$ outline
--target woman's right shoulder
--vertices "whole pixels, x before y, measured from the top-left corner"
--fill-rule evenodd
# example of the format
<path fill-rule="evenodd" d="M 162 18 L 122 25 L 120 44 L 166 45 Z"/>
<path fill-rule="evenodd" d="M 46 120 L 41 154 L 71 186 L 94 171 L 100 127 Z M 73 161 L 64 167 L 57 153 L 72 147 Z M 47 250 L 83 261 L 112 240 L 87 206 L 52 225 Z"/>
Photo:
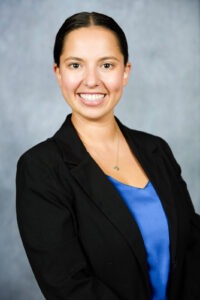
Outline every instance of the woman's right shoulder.
<path fill-rule="evenodd" d="M 27 150 L 20 156 L 17 164 L 23 164 L 29 162 L 34 162 L 43 163 L 49 165 L 54 165 L 59 161 L 61 160 L 61 157 L 57 146 L 53 138 L 48 138 L 48 139 L 37 144 Z"/>

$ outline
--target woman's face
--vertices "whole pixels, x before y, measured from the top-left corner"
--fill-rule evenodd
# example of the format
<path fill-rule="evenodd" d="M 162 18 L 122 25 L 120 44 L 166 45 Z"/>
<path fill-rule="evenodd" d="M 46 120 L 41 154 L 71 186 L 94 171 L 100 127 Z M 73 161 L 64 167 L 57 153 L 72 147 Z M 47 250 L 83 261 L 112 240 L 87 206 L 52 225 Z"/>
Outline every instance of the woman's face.
<path fill-rule="evenodd" d="M 90 26 L 92 27 L 81 28 L 70 32 L 65 39 L 63 51 L 60 57 L 60 66 L 55 65 L 54 68 L 59 85 L 66 101 L 72 109 L 72 115 L 86 119 L 94 120 L 101 119 L 106 117 L 113 116 L 114 108 L 118 102 L 122 94 L 123 88 L 127 83 L 130 71 L 130 64 L 124 65 L 124 61 L 123 56 L 119 48 L 118 42 L 115 36 L 111 31 L 99 26 Z"/>

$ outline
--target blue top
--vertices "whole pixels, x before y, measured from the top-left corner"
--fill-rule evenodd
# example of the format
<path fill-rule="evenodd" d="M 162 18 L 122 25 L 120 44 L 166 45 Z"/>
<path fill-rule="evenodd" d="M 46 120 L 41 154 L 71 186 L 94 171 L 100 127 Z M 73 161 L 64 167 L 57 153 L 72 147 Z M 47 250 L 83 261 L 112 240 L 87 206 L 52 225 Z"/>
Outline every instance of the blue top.
<path fill-rule="evenodd" d="M 152 287 L 152 300 L 166 300 L 167 298 L 166 294 L 169 272 L 170 257 L 169 246 L 169 235 L 167 219 L 159 198 L 150 180 L 144 188 L 138 188 L 124 184 L 109 176 L 107 176 L 119 192 L 137 223 L 144 241 L 147 255 L 147 260 L 149 271 L 149 276 Z"/>

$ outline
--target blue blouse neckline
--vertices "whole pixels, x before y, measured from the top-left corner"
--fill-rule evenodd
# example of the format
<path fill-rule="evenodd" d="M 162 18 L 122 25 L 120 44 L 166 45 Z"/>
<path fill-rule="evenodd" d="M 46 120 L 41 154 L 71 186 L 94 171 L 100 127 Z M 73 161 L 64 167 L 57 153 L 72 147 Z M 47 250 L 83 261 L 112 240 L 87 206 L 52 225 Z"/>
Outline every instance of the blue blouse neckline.
<path fill-rule="evenodd" d="M 158 195 L 151 181 L 148 181 L 146 185 L 142 188 L 125 184 L 110 176 L 108 178 L 118 191 L 136 222 L 140 230 L 146 250 L 147 256 L 147 261 L 149 269 L 149 276 L 152 288 L 152 293 L 151 300 L 166 300 L 168 278 L 169 274 L 170 258 L 169 235 L 167 218 Z"/>
<path fill-rule="evenodd" d="M 148 181 L 145 185 L 144 187 L 139 187 L 127 184 L 120 181 L 111 176 L 108 175 L 107 177 L 113 182 L 117 184 L 118 186 L 118 184 L 123 186 L 128 189 L 128 188 L 133 189 L 131 188 L 138 190 L 145 190 L 150 184 L 151 186 L 151 182 L 149 179 Z"/>

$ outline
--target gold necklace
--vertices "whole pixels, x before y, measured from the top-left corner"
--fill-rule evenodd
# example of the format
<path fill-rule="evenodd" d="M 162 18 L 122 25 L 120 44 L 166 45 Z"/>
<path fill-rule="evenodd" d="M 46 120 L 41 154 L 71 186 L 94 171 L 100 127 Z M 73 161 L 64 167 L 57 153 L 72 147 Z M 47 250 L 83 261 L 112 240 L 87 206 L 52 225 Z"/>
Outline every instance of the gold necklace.
<path fill-rule="evenodd" d="M 116 163 L 113 168 L 114 170 L 119 171 L 120 170 L 119 165 L 119 133 L 117 128 L 116 127 L 117 137 L 117 143 L 116 158 Z"/>
<path fill-rule="evenodd" d="M 119 163 L 119 147 L 120 145 L 119 132 L 116 126 L 117 141 L 116 154 L 116 161 L 113 167 L 113 168 L 115 171 L 119 171 L 120 170 Z M 77 132 L 80 138 L 86 149 L 90 148 L 90 152 L 91 150 L 91 146 L 86 142 L 85 142 L 83 137 L 78 130 Z M 99 153 L 96 153 L 98 152 L 94 150 L 94 147 L 92 151 L 97 155 L 95 156 L 100 157 Z"/>

